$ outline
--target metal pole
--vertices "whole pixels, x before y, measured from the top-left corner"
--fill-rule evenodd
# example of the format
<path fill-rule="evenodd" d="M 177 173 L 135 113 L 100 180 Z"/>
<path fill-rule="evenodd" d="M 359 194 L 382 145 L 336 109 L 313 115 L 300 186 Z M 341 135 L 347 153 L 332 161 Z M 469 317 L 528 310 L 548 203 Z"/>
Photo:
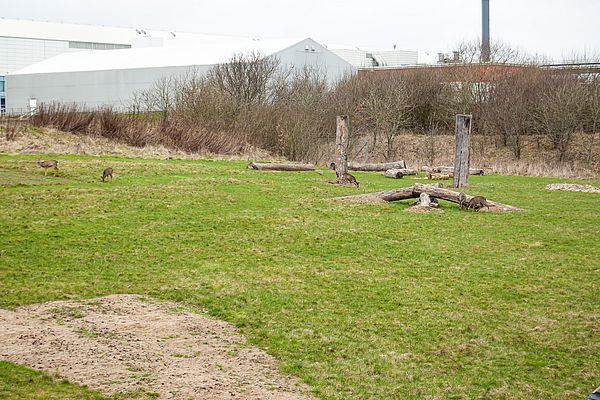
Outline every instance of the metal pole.
<path fill-rule="evenodd" d="M 482 39 L 481 58 L 481 62 L 490 62 L 490 37 L 489 14 L 489 0 L 482 0 Z"/>

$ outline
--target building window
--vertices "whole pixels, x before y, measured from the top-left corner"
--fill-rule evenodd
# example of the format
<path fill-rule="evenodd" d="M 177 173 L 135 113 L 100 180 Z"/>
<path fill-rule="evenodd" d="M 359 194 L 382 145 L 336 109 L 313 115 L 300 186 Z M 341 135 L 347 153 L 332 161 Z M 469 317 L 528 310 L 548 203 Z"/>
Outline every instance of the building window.
<path fill-rule="evenodd" d="M 69 41 L 69 48 L 79 49 L 96 50 L 103 50 L 122 49 L 131 48 L 131 45 L 121 44 L 103 43 L 91 42 Z"/>

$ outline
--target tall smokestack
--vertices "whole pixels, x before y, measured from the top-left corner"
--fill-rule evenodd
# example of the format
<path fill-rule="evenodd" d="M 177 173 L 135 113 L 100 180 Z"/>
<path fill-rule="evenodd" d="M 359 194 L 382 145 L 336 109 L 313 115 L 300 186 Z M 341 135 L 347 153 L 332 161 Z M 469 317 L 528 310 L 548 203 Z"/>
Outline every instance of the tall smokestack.
<path fill-rule="evenodd" d="M 489 0 L 482 0 L 482 39 L 481 58 L 481 62 L 490 62 L 490 43 L 489 20 Z"/>

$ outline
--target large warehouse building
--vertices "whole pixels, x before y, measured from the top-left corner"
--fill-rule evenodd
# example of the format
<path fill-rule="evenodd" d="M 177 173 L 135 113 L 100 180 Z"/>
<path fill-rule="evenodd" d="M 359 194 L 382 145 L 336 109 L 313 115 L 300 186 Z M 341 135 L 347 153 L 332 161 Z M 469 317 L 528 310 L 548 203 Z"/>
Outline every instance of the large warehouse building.
<path fill-rule="evenodd" d="M 137 92 L 150 88 L 160 79 L 194 74 L 202 75 L 213 65 L 227 62 L 236 54 L 258 53 L 278 58 L 282 69 L 294 71 L 309 67 L 325 73 L 328 81 L 332 82 L 355 71 L 353 66 L 312 39 L 308 38 L 301 40 L 274 40 L 266 41 L 246 39 L 216 43 L 207 43 L 200 45 L 124 49 L 103 52 L 93 51 L 62 54 L 21 69 L 7 76 L 7 110 L 10 114 L 31 112 L 38 104 L 46 102 L 74 103 L 90 108 L 94 108 L 108 105 L 118 109 L 127 109 Z"/>
<path fill-rule="evenodd" d="M 392 49 L 369 49 L 345 46 L 325 46 L 309 38 L 292 40 L 260 40 L 243 37 L 150 30 L 139 28 L 122 28 L 9 19 L 0 18 L 0 111 L 18 114 L 33 112 L 37 105 L 44 102 L 74 103 L 91 108 L 107 105 L 122 109 L 127 108 L 136 92 L 152 87 L 160 78 L 192 73 L 203 74 L 213 65 L 226 62 L 235 54 L 255 52 L 279 58 L 282 68 L 289 70 L 300 70 L 308 66 L 316 68 L 326 74 L 328 81 L 332 82 L 361 68 L 387 68 L 418 64 L 418 52 Z"/>

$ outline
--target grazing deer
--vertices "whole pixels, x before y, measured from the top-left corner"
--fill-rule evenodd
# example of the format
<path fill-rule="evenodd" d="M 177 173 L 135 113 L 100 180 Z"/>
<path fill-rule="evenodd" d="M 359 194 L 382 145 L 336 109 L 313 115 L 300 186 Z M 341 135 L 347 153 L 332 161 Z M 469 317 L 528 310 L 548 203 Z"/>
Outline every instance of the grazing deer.
<path fill-rule="evenodd" d="M 104 181 L 105 183 L 105 179 L 109 177 L 110 177 L 110 181 L 112 182 L 113 176 L 113 170 L 110 166 L 103 171 L 101 179 L 103 183 Z"/>
<path fill-rule="evenodd" d="M 467 204 L 467 197 L 465 193 L 461 191 L 458 197 L 459 203 L 461 209 L 464 208 Z"/>
<path fill-rule="evenodd" d="M 471 208 L 475 210 L 479 210 L 485 206 L 489 211 L 489 205 L 487 202 L 485 197 L 481 196 L 474 196 L 468 203 L 468 208 Z"/>
<path fill-rule="evenodd" d="M 54 170 L 54 176 L 58 176 L 59 170 L 58 165 L 58 161 L 56 160 L 46 160 L 44 161 L 38 161 L 38 165 L 43 168 L 45 172 L 45 176 L 47 176 L 47 172 L 48 168 L 53 168 Z"/>
<path fill-rule="evenodd" d="M 351 184 L 356 186 L 357 188 L 359 187 L 359 183 L 354 176 L 348 173 L 347 173 L 343 175 L 340 180 L 341 183 L 347 182 Z"/>

